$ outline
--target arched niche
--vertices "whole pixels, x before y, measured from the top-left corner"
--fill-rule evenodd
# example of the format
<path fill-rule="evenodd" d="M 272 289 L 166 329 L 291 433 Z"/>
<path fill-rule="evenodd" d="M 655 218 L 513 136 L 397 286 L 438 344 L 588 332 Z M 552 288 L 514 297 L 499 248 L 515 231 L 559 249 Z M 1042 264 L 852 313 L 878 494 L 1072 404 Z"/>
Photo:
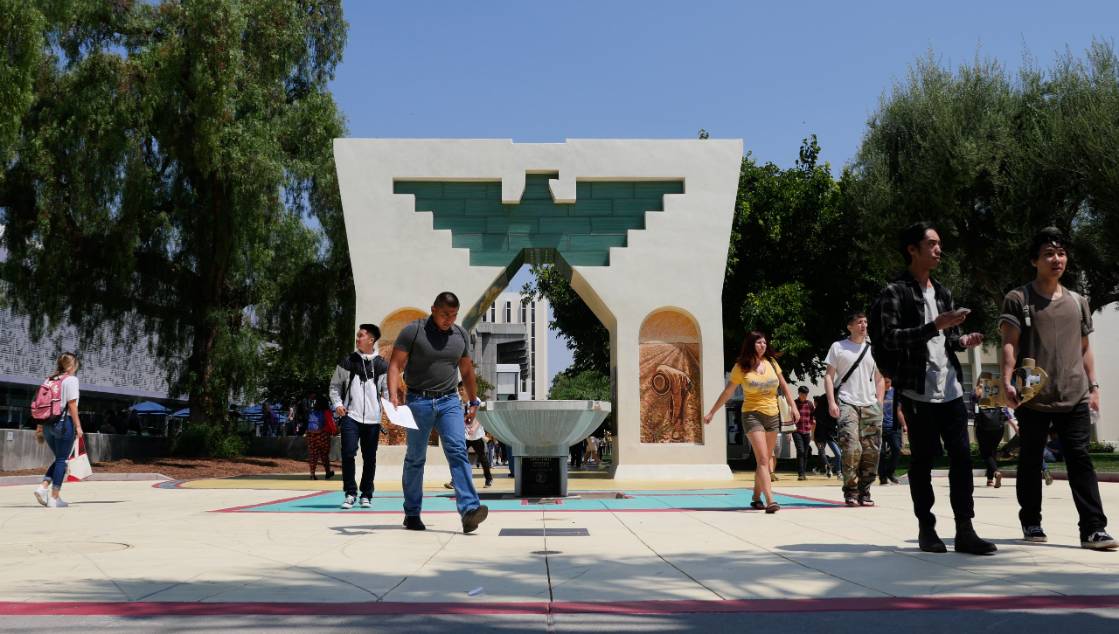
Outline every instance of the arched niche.
<path fill-rule="evenodd" d="M 651 312 L 643 322 L 639 333 L 640 431 L 640 443 L 703 443 L 703 432 L 701 401 L 701 367 L 700 334 L 695 320 L 683 310 L 665 307 Z"/>
<path fill-rule="evenodd" d="M 408 307 L 393 311 L 379 324 L 382 336 L 377 345 L 378 352 L 387 362 L 391 357 L 393 346 L 402 329 L 415 320 L 427 317 L 428 312 L 415 308 Z M 407 445 L 406 433 L 403 428 L 387 423 L 387 416 L 382 414 L 382 428 L 387 432 L 379 443 L 390 445 Z"/>

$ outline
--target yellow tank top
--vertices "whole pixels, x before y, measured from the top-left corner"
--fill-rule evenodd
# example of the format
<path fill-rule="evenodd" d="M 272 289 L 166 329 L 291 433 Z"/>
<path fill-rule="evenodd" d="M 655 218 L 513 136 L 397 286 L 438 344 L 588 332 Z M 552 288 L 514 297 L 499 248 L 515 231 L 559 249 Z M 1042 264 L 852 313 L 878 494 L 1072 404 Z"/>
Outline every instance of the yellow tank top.
<path fill-rule="evenodd" d="M 773 416 L 779 414 L 778 405 L 776 399 L 780 382 L 777 374 L 781 372 L 780 366 L 774 360 L 771 364 L 768 359 L 762 367 L 764 371 L 759 373 L 752 370 L 744 373 L 737 363 L 733 367 L 730 378 L 731 382 L 742 386 L 744 397 L 742 412 L 755 411 L 765 415 Z"/>

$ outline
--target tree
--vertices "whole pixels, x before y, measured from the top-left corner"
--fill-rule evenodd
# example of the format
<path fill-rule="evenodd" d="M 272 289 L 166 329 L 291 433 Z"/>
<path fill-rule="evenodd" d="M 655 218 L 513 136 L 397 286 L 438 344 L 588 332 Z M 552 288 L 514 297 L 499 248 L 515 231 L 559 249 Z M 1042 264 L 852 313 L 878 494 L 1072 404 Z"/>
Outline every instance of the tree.
<path fill-rule="evenodd" d="M 553 314 L 548 327 L 558 331 L 573 354 L 572 372 L 594 371 L 608 376 L 610 371 L 610 356 L 609 333 L 579 295 L 572 289 L 568 280 L 559 268 L 551 265 L 533 265 L 532 270 L 535 280 L 526 284 L 522 289 L 522 298 L 547 297 Z"/>
<path fill-rule="evenodd" d="M 272 340 L 298 351 L 300 340 L 317 344 L 350 334 L 345 313 L 353 304 L 330 142 L 343 133 L 343 121 L 326 87 L 344 49 L 346 27 L 338 0 L 226 0 L 20 3 L 5 1 L 3 16 L 18 5 L 21 18 L 0 24 L 19 33 L 4 36 L 18 44 L 6 54 L 17 61 L 15 92 L 3 91 L 0 156 L 7 157 L 0 186 L 6 255 L 0 273 L 14 308 L 31 315 L 34 333 L 61 322 L 74 323 L 87 338 L 108 323 L 122 342 L 137 330 L 152 335 L 152 353 L 165 362 L 173 392 L 189 394 L 193 419 L 220 419 L 230 392 L 253 384 L 260 376 L 262 343 Z M 313 215 L 323 230 L 313 230 L 305 221 Z"/>
<path fill-rule="evenodd" d="M 1071 236 L 1074 254 L 1065 283 L 1088 294 L 1094 310 L 1119 299 L 1119 199 L 1119 163 L 1114 152 L 1119 136 L 1119 67 L 1112 46 L 1095 42 L 1083 61 L 1064 54 L 1050 71 L 1028 66 L 1014 79 L 999 63 L 978 61 L 952 72 L 930 57 L 918 61 L 905 81 L 897 84 L 873 116 L 852 170 L 851 191 L 852 221 L 863 229 L 879 259 L 876 269 L 897 271 L 904 265 L 893 241 L 899 227 L 924 218 L 937 224 L 947 249 L 937 276 L 953 287 L 958 303 L 973 309 L 967 325 L 993 334 L 1004 292 L 1034 276 L 1026 258 L 1026 246 L 1037 229 L 1054 224 Z"/>

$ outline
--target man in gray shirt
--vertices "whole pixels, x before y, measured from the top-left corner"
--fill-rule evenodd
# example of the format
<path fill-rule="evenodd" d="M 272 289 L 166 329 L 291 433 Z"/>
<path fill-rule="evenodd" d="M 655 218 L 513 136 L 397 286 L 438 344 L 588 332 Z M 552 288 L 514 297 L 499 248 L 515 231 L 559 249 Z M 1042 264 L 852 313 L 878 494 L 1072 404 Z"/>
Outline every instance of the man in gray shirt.
<path fill-rule="evenodd" d="M 429 317 L 415 321 L 406 326 L 397 337 L 389 364 L 388 388 L 393 406 L 408 405 L 419 429 L 407 429 L 407 448 L 402 478 L 405 516 L 404 527 L 410 530 L 425 530 L 420 517 L 423 492 L 423 475 L 429 438 L 433 428 L 438 432 L 450 470 L 458 510 L 462 518 L 463 533 L 471 533 L 488 516 L 488 508 L 481 504 L 472 479 L 472 469 L 467 454 L 464 422 L 472 422 L 481 403 L 477 398 L 476 378 L 469 352 L 469 338 L 464 329 L 455 324 L 460 304 L 454 293 L 444 291 L 436 297 Z M 469 400 L 465 414 L 457 390 L 460 374 L 466 395 Z"/>

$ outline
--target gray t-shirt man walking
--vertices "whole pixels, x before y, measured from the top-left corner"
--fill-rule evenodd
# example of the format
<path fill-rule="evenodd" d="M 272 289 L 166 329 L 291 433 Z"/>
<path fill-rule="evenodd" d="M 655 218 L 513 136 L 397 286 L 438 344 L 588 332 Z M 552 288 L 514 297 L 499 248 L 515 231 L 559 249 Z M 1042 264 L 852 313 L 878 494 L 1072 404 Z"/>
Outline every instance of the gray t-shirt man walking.
<path fill-rule="evenodd" d="M 407 448 L 402 479 L 404 499 L 404 527 L 410 530 L 425 530 L 421 517 L 423 476 L 429 437 L 433 428 L 437 431 L 449 466 L 464 533 L 472 533 L 488 516 L 488 508 L 481 504 L 473 482 L 466 446 L 464 421 L 472 422 L 479 406 L 473 363 L 469 355 L 469 338 L 464 329 L 455 324 L 460 304 L 455 293 L 443 292 L 436 297 L 428 318 L 415 321 L 405 327 L 396 339 L 389 365 L 388 388 L 393 406 L 408 405 L 419 429 L 407 429 Z M 469 402 L 466 413 L 456 391 L 460 375 Z"/>

